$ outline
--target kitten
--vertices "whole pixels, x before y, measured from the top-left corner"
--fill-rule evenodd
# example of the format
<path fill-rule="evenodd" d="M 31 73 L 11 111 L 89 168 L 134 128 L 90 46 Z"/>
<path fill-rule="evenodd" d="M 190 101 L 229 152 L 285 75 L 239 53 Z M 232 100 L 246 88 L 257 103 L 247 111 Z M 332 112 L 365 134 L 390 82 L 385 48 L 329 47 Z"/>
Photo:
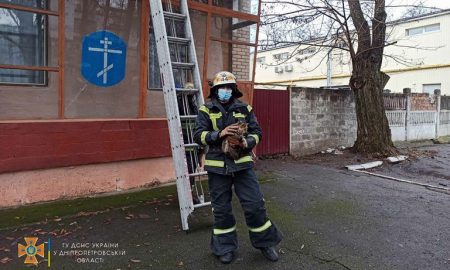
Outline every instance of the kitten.
<path fill-rule="evenodd" d="M 225 154 L 226 155 L 234 160 L 236 160 L 244 156 L 244 149 L 239 145 L 243 137 L 244 139 L 247 134 L 248 126 L 248 124 L 243 122 L 239 122 L 238 125 L 238 131 L 233 135 L 228 136 L 223 140 L 222 145 L 222 150 Z"/>

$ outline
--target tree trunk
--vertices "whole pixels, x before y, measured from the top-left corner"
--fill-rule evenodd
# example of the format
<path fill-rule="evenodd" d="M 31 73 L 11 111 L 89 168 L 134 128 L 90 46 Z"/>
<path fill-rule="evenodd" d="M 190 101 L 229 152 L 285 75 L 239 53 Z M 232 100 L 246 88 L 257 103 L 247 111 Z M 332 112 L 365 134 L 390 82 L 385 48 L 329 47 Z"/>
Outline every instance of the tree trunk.
<path fill-rule="evenodd" d="M 357 139 L 353 147 L 356 152 L 364 153 L 368 153 L 385 156 L 395 153 L 396 151 L 391 139 L 391 133 L 385 112 L 383 98 L 383 90 L 389 79 L 389 76 L 382 72 L 377 67 L 377 59 L 373 59 L 373 55 L 365 55 L 369 57 L 360 57 L 354 61 L 354 69 L 350 82 L 351 89 L 353 90 L 355 99 L 357 120 Z"/>

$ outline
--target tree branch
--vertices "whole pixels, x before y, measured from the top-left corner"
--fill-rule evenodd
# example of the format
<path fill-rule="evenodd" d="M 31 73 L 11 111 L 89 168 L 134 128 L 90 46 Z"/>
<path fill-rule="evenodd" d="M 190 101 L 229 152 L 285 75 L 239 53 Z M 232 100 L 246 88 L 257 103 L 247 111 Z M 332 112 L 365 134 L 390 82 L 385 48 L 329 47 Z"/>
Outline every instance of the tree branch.
<path fill-rule="evenodd" d="M 371 43 L 370 28 L 368 23 L 364 17 L 364 15 L 360 5 L 359 0 L 348 0 L 348 4 L 350 9 L 350 14 L 358 35 L 358 48 L 356 57 L 363 51 L 371 47 Z"/>

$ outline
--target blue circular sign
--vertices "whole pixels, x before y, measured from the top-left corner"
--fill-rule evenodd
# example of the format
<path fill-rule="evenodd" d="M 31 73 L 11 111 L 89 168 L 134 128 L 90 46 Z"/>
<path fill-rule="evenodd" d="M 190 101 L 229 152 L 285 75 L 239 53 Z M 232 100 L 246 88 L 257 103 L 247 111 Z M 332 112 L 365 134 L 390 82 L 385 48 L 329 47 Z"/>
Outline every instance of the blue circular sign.
<path fill-rule="evenodd" d="M 120 37 L 109 31 L 97 31 L 84 37 L 82 46 L 82 50 L 81 73 L 86 80 L 95 85 L 102 87 L 107 87 L 117 84 L 124 79 L 125 75 L 126 57 L 126 53 L 127 45 Z"/>

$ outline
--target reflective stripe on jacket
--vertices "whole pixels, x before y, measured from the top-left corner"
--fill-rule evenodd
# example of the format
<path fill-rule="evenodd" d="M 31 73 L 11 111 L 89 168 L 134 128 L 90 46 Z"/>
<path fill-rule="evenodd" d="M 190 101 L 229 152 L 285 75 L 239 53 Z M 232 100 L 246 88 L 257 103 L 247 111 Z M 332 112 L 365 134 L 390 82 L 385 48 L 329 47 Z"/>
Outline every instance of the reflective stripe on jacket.
<path fill-rule="evenodd" d="M 194 138 L 195 142 L 201 145 L 208 145 L 209 149 L 206 155 L 205 170 L 216 173 L 223 174 L 228 174 L 254 167 L 251 155 L 251 151 L 259 142 L 262 136 L 262 132 L 251 106 L 244 103 L 235 98 L 226 111 L 223 106 L 214 98 L 212 99 L 200 107 L 196 122 L 196 126 L 194 130 Z M 243 157 L 237 160 L 234 160 L 226 156 L 221 149 L 222 141 L 219 137 L 219 132 L 230 125 L 239 121 L 245 121 L 248 125 L 248 134 L 246 138 L 248 146 Z"/>

